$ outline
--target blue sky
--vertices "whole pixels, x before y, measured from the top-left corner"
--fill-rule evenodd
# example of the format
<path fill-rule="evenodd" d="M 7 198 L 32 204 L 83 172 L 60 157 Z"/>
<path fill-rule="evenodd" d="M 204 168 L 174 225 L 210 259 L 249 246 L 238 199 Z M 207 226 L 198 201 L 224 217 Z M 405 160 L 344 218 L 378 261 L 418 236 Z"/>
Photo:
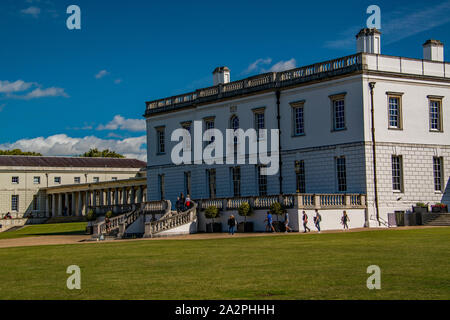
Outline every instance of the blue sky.
<path fill-rule="evenodd" d="M 113 149 L 130 157 L 145 158 L 145 125 L 142 117 L 146 101 L 173 95 L 212 85 L 212 71 L 215 67 L 225 65 L 231 69 L 231 79 L 235 80 L 269 70 L 278 70 L 306 65 L 355 53 L 355 34 L 367 23 L 366 7 L 376 3 L 381 9 L 382 54 L 422 58 L 422 43 L 429 38 L 439 39 L 446 44 L 450 43 L 450 1 L 269 1 L 147 1 L 139 0 L 117 1 L 95 0 L 0 0 L 0 35 L 2 42 L 0 53 L 0 149 L 16 147 L 49 155 L 77 155 L 93 147 Z M 66 7 L 76 3 L 81 9 L 81 30 L 67 30 L 66 25 Z"/>

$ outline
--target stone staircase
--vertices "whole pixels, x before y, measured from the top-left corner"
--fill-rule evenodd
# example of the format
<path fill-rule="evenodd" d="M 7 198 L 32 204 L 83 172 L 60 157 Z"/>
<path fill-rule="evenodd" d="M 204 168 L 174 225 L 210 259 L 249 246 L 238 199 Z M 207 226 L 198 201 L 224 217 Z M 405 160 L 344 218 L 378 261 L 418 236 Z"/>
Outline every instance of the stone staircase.
<path fill-rule="evenodd" d="M 166 233 L 169 231 L 185 226 L 189 225 L 189 226 L 197 221 L 197 203 L 192 201 L 192 206 L 183 212 L 171 211 L 167 213 L 158 220 L 145 223 L 145 230 L 144 237 L 160 237 L 172 235 L 177 235 L 190 233 L 186 230 L 182 230 L 176 231 L 172 233 Z"/>
<path fill-rule="evenodd" d="M 168 200 L 164 200 L 131 205 L 131 211 L 110 219 L 109 229 L 104 220 L 97 223 L 94 227 L 92 240 L 105 239 L 137 238 L 140 237 L 154 237 L 165 231 L 171 230 L 196 221 L 197 217 L 197 204 L 193 202 L 193 206 L 184 212 L 171 211 L 171 202 Z M 144 233 L 133 233 L 127 232 L 127 229 L 141 217 L 143 217 L 144 228 Z M 161 218 L 155 221 L 146 222 L 146 216 L 153 216 L 156 214 L 163 214 Z"/>
<path fill-rule="evenodd" d="M 422 215 L 422 221 L 423 225 L 436 226 L 450 226 L 450 213 L 425 213 L 423 214 Z"/>

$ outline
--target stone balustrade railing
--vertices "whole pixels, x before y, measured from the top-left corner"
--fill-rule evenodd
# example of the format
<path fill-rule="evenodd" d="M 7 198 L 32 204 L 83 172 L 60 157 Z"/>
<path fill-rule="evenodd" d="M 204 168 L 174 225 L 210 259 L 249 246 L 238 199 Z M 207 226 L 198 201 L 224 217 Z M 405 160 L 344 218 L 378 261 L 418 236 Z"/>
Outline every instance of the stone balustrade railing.
<path fill-rule="evenodd" d="M 192 200 L 193 206 L 184 212 L 169 212 L 167 213 L 157 221 L 145 222 L 145 230 L 144 237 L 152 237 L 161 232 L 168 230 L 187 224 L 196 220 L 197 216 L 197 204 Z"/>
<path fill-rule="evenodd" d="M 312 65 L 281 72 L 273 72 L 262 74 L 225 84 L 220 84 L 216 86 L 201 89 L 181 95 L 171 97 L 148 102 L 146 103 L 147 107 L 147 113 L 153 112 L 157 109 L 161 109 L 174 108 L 178 106 L 204 101 L 205 99 L 212 100 L 225 96 L 232 96 L 240 94 L 246 90 L 251 91 L 262 89 L 275 88 L 291 85 L 295 82 L 307 81 L 310 77 L 329 72 L 333 72 L 341 70 L 344 71 L 350 68 L 357 69 L 362 67 L 362 53 L 344 57 Z"/>
<path fill-rule="evenodd" d="M 275 202 L 281 203 L 285 208 L 308 209 L 337 209 L 366 208 L 366 196 L 363 194 L 289 194 L 280 196 L 278 195 L 241 197 L 208 199 L 199 199 L 195 200 L 198 204 L 199 210 L 204 210 L 210 206 L 215 206 L 221 210 L 237 210 L 242 203 L 247 202 L 256 210 L 268 209 Z"/>

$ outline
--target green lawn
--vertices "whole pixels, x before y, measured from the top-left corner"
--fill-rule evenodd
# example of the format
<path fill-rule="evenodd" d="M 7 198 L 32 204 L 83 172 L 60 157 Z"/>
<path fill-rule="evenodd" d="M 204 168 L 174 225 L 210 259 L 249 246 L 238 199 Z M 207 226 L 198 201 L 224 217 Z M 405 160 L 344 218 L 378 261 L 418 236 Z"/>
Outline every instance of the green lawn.
<path fill-rule="evenodd" d="M 23 227 L 23 228 L 13 231 L 0 232 L 0 239 L 8 239 L 26 237 L 32 236 L 55 235 L 66 235 L 83 234 L 85 233 L 87 222 L 78 222 L 76 223 L 69 223 L 51 224 L 29 225 Z"/>
<path fill-rule="evenodd" d="M 355 233 L 317 234 L 206 240 L 157 240 L 10 248 L 0 249 L 0 299 L 450 299 L 450 227 L 428 229 L 370 231 Z M 66 285 L 66 267 L 73 264 L 79 265 L 81 269 L 81 290 L 67 290 Z M 381 290 L 368 290 L 366 286 L 366 268 L 374 264 L 381 267 Z"/>

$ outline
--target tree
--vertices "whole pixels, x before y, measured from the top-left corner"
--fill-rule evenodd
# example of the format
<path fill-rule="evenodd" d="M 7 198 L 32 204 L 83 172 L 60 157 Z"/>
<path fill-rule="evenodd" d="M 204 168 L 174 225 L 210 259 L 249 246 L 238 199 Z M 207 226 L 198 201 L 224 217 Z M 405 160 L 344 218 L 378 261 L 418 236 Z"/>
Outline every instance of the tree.
<path fill-rule="evenodd" d="M 278 216 L 283 215 L 286 211 L 282 204 L 281 205 L 278 201 L 271 204 L 269 210 L 272 215 L 276 215 L 277 217 L 277 222 L 278 220 Z"/>
<path fill-rule="evenodd" d="M 238 211 L 238 213 L 239 215 L 244 217 L 244 222 L 246 222 L 246 218 L 251 215 L 252 215 L 253 211 L 253 209 L 248 202 L 244 202 L 239 206 Z"/>
<path fill-rule="evenodd" d="M 16 155 L 33 156 L 42 156 L 42 154 L 41 153 L 33 152 L 29 152 L 23 151 L 20 149 L 15 149 L 11 150 L 0 150 L 0 155 Z"/>
<path fill-rule="evenodd" d="M 92 148 L 88 151 L 81 155 L 81 157 L 93 157 L 112 158 L 124 158 L 126 157 L 122 155 L 111 150 L 107 149 L 100 151 L 96 148 Z"/>
<path fill-rule="evenodd" d="M 208 219 L 212 219 L 213 224 L 214 222 L 214 218 L 217 218 L 219 215 L 219 209 L 215 206 L 209 206 L 205 211 L 205 217 Z"/>

